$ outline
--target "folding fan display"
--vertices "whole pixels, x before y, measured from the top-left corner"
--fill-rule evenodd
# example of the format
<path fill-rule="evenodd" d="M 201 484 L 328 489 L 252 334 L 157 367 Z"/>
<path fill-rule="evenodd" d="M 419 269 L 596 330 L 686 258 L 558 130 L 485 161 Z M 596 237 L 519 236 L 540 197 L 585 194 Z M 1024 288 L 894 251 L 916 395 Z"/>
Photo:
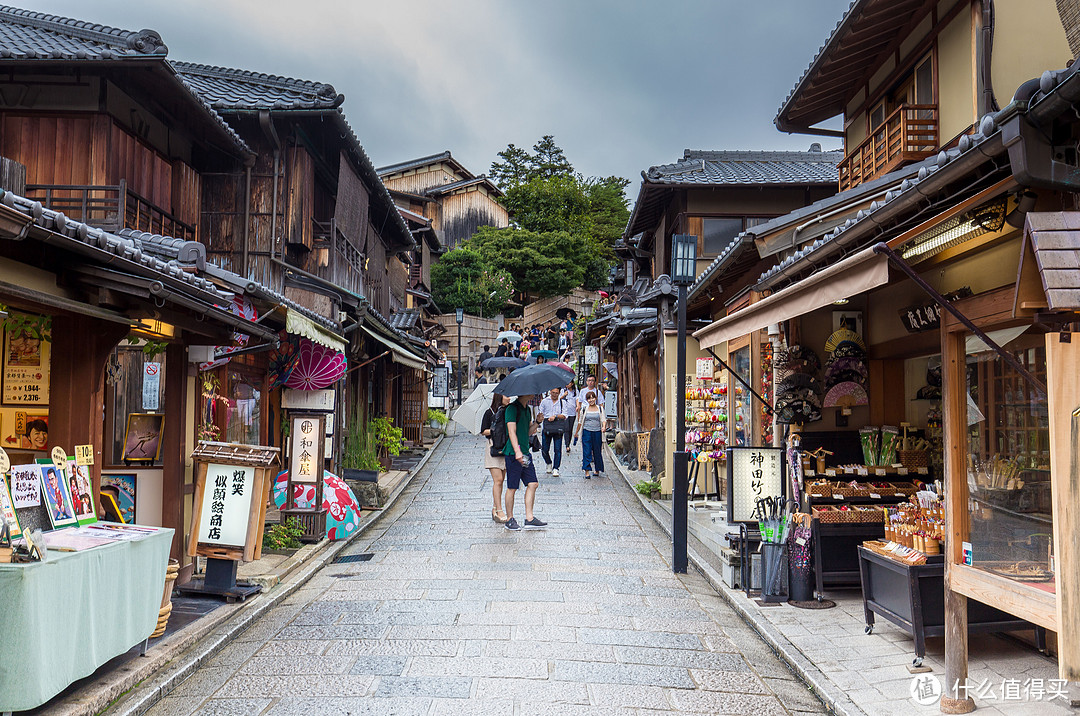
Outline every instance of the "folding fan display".
<path fill-rule="evenodd" d="M 282 331 L 278 347 L 272 351 L 269 359 L 268 372 L 268 378 L 271 389 L 285 385 L 299 361 L 299 345 L 297 340 L 290 338 Z"/>
<path fill-rule="evenodd" d="M 803 424 L 821 419 L 820 384 L 816 378 L 822 362 L 811 348 L 793 345 L 775 353 L 774 366 L 778 376 L 782 376 L 778 384 L 776 398 L 774 407 L 778 422 Z"/>
<path fill-rule="evenodd" d="M 313 342 L 307 339 L 301 339 L 298 354 L 297 364 L 284 384 L 288 387 L 303 390 L 314 390 L 326 388 L 341 378 L 345 373 L 347 361 L 344 354 L 333 349 Z"/>
<path fill-rule="evenodd" d="M 823 407 L 852 407 L 858 405 L 864 405 L 868 404 L 868 397 L 864 388 L 860 384 L 853 382 L 841 382 L 831 388 L 826 395 L 823 403 Z"/>
<path fill-rule="evenodd" d="M 834 353 L 839 345 L 844 342 L 852 342 L 865 352 L 866 347 L 865 343 L 859 334 L 847 328 L 840 328 L 832 333 L 827 340 L 825 344 L 825 350 L 830 353 Z"/>

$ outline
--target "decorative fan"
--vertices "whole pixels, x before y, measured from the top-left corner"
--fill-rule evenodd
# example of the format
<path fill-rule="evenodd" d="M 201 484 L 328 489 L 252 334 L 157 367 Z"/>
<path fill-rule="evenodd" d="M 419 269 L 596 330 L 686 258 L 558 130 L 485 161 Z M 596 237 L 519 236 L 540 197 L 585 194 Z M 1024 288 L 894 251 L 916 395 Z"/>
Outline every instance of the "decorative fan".
<path fill-rule="evenodd" d="M 846 382 L 853 382 L 865 386 L 867 383 L 867 378 L 864 373 L 858 371 L 853 369 L 844 369 L 829 373 L 826 377 L 825 382 L 826 390 L 838 384 Z"/>
<path fill-rule="evenodd" d="M 830 353 L 834 352 L 840 343 L 849 341 L 854 343 L 864 350 L 866 347 L 862 338 L 858 333 L 846 328 L 841 328 L 830 335 L 825 345 L 825 350 Z"/>
<path fill-rule="evenodd" d="M 299 347 L 298 342 L 288 337 L 283 331 L 280 335 L 279 346 L 272 353 L 269 360 L 268 375 L 271 390 L 284 385 L 291 375 L 299 360 Z"/>
<path fill-rule="evenodd" d="M 864 405 L 868 404 L 868 398 L 865 389 L 859 384 L 852 382 L 844 382 L 836 385 L 828 391 L 823 402 L 824 407 L 851 407 L 857 405 Z"/>
<path fill-rule="evenodd" d="M 787 392 L 799 388 L 814 388 L 817 384 L 816 379 L 814 375 L 803 373 L 792 373 L 783 378 L 778 387 L 778 392 Z"/>
<path fill-rule="evenodd" d="M 833 359 L 842 358 L 861 358 L 865 356 L 865 350 L 853 341 L 842 341 L 836 347 L 832 354 Z"/>
<path fill-rule="evenodd" d="M 316 390 L 330 386 L 344 375 L 347 362 L 344 354 L 306 339 L 301 339 L 298 354 L 298 361 L 285 383 L 287 387 L 303 390 Z"/>
<path fill-rule="evenodd" d="M 838 372 L 847 370 L 856 371 L 864 377 L 868 376 L 866 365 L 861 358 L 851 357 L 834 357 L 826 364 L 826 378 L 830 377 Z"/>

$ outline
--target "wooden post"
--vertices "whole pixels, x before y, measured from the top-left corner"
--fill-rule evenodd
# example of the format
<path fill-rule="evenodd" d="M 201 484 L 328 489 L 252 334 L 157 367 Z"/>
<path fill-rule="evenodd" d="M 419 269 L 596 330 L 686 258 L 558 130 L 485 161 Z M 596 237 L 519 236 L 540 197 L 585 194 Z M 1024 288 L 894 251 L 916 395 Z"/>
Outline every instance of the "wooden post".
<path fill-rule="evenodd" d="M 945 566 L 945 674 L 940 709 L 943 713 L 954 714 L 969 713 L 975 709 L 975 703 L 965 689 L 957 691 L 955 685 L 966 685 L 968 674 L 968 638 L 967 597 L 951 590 L 951 577 L 954 564 L 962 561 L 962 542 L 968 534 L 966 446 L 965 440 L 967 421 L 967 387 L 965 338 L 962 327 L 960 331 L 942 333 L 944 456 L 945 462 L 946 521 L 948 532 Z"/>
<path fill-rule="evenodd" d="M 184 511 L 185 459 L 187 452 L 185 441 L 186 421 L 178 418 L 187 415 L 187 365 L 186 348 L 183 344 L 173 343 L 168 345 L 165 355 L 165 393 L 162 412 L 172 415 L 175 419 L 165 421 L 162 439 L 162 526 L 174 529 L 173 541 L 170 556 L 179 560 L 183 556 L 185 527 L 183 517 Z"/>
<path fill-rule="evenodd" d="M 1051 478 L 1058 633 L 1057 637 L 1059 678 L 1080 681 L 1080 570 L 1076 561 L 1080 556 L 1080 530 L 1076 508 L 1080 502 L 1080 416 L 1075 411 L 1080 410 L 1080 341 L 1080 335 L 1073 333 L 1046 333 L 1048 407 L 1052 474 Z"/>

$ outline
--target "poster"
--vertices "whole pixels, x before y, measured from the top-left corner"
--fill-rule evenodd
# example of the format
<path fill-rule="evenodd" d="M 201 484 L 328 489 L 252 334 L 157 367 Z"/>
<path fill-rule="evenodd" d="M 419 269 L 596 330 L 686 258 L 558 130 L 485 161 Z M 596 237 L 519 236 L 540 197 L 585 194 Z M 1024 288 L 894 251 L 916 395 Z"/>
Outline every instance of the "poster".
<path fill-rule="evenodd" d="M 160 458 L 161 446 L 161 436 L 164 418 L 164 414 L 148 413 L 132 413 L 128 415 L 122 458 L 126 461 L 144 461 L 155 462 Z"/>
<path fill-rule="evenodd" d="M 16 537 L 21 535 L 21 531 L 15 511 L 12 502 L 6 479 L 0 473 L 0 517 L 10 525 L 10 536 Z"/>
<path fill-rule="evenodd" d="M 160 384 L 162 364 L 158 362 L 147 362 L 143 366 L 142 401 L 142 409 L 145 411 L 157 411 L 159 407 Z"/>
<path fill-rule="evenodd" d="M 64 472 L 51 464 L 38 465 L 41 483 L 41 489 L 44 496 L 46 509 L 48 513 L 51 525 L 55 529 L 68 526 L 77 525 L 78 520 L 76 516 L 73 500 L 70 491 Z"/>
<path fill-rule="evenodd" d="M 728 481 L 728 523 L 749 522 L 756 522 L 757 499 L 785 495 L 783 449 L 768 447 L 729 447 L 727 451 Z"/>
<path fill-rule="evenodd" d="M 41 502 L 40 477 L 39 466 L 35 464 L 12 466 L 11 471 L 10 492 L 14 508 L 19 509 L 39 506 Z"/>
<path fill-rule="evenodd" d="M 114 499 L 125 523 L 130 524 L 134 523 L 136 518 L 136 476 L 132 474 L 116 474 L 110 475 L 102 474 L 101 479 L 101 492 L 103 497 L 107 495 Z"/>
<path fill-rule="evenodd" d="M 88 467 L 84 465 L 77 465 L 74 458 L 70 458 L 66 467 L 66 472 L 77 519 L 80 525 L 95 523 L 97 519 L 92 492 L 92 485 Z"/>
<path fill-rule="evenodd" d="M 49 405 L 50 365 L 50 342 L 32 336 L 31 331 L 25 328 L 18 327 L 4 332 L 3 373 L 2 401 L 6 404 L 29 405 Z"/>
<path fill-rule="evenodd" d="M 244 547 L 246 542 L 256 468 L 249 466 L 225 465 L 210 463 L 207 468 L 198 532 L 198 542 L 215 546 Z"/>
<path fill-rule="evenodd" d="M 18 449 L 44 451 L 49 448 L 49 417 L 47 409 L 16 409 L 4 408 L 0 427 L 4 432 L 3 447 L 7 449 Z"/>

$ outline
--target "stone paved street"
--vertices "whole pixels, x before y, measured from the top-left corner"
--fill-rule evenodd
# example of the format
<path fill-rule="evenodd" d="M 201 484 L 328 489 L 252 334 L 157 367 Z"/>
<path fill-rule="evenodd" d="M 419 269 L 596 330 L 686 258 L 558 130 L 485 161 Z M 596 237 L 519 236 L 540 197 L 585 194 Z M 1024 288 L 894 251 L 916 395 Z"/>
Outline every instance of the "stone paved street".
<path fill-rule="evenodd" d="M 373 553 L 371 561 L 332 564 L 222 651 L 151 710 L 151 716 L 187 714 L 537 714 L 774 714 L 824 712 L 819 702 L 696 574 L 675 577 L 667 564 L 669 544 L 622 480 L 582 479 L 579 445 L 564 463 L 560 479 L 542 474 L 535 512 L 549 527 L 512 533 L 490 520 L 490 479 L 482 468 L 482 441 L 468 434 L 447 438 L 379 525 L 347 548 L 349 554 Z"/>

